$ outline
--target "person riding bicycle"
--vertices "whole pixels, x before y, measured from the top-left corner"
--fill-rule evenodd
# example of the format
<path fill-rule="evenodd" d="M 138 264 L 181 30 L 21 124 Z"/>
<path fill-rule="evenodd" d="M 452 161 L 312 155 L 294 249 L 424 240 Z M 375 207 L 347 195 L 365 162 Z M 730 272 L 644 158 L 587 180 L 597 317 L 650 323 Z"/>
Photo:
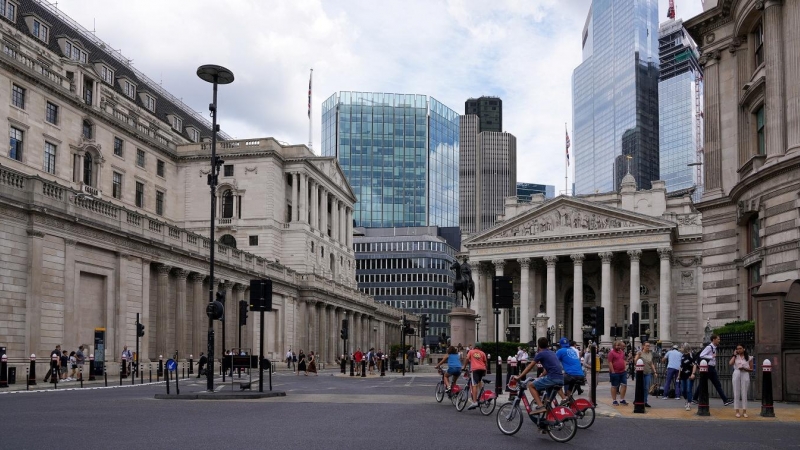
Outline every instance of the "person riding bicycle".
<path fill-rule="evenodd" d="M 563 368 L 555 353 L 549 349 L 549 340 L 545 337 L 540 337 L 537 342 L 538 351 L 533 359 L 533 363 L 541 363 L 543 367 L 542 376 L 534 380 L 528 387 L 538 407 L 529 414 L 533 415 L 547 411 L 538 392 L 545 391 L 550 388 L 562 387 L 564 383 Z M 529 364 L 520 375 L 514 377 L 516 381 L 525 376 L 537 364 Z"/>
<path fill-rule="evenodd" d="M 570 347 L 570 341 L 566 338 L 562 338 L 559 342 L 561 348 L 555 353 L 562 366 L 564 373 L 564 384 L 566 391 L 562 388 L 559 392 L 560 397 L 565 401 L 571 394 L 575 386 L 585 383 L 585 374 L 580 359 L 575 356 L 575 352 Z"/>
<path fill-rule="evenodd" d="M 471 393 L 471 403 L 467 409 L 474 409 L 478 407 L 478 399 L 477 397 L 479 390 L 483 388 L 483 377 L 485 376 L 488 363 L 486 355 L 478 346 L 478 342 L 476 342 L 474 347 L 468 352 L 462 368 L 462 370 L 467 368 L 469 366 L 472 378 Z"/>
<path fill-rule="evenodd" d="M 453 346 L 451 346 L 447 349 L 447 353 L 435 367 L 439 369 L 446 361 L 447 365 L 447 375 L 444 379 L 445 387 L 447 392 L 451 391 L 451 385 L 456 382 L 461 371 L 462 365 L 457 349 Z M 452 384 L 450 379 L 452 376 Z"/>

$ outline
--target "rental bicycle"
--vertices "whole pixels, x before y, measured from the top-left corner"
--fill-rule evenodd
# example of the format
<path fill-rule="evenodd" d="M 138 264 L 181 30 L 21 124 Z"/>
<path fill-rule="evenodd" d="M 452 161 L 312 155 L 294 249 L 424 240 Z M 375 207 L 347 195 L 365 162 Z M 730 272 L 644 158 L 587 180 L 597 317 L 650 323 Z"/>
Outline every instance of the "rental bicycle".
<path fill-rule="evenodd" d="M 512 401 L 504 404 L 498 409 L 496 419 L 498 427 L 503 434 L 512 435 L 518 432 L 521 428 L 524 420 L 523 413 L 519 405 L 523 404 L 528 416 L 543 434 L 547 433 L 555 442 L 566 443 L 574 437 L 578 429 L 575 415 L 569 408 L 562 406 L 552 406 L 559 388 L 547 388 L 542 399 L 546 410 L 540 413 L 532 414 L 531 404 L 525 394 L 528 385 L 533 380 L 522 380 L 516 381 L 512 379 L 508 386 L 509 390 L 517 393 Z"/>
<path fill-rule="evenodd" d="M 559 406 L 568 406 L 576 418 L 576 424 L 579 429 L 588 429 L 595 421 L 595 407 L 590 400 L 583 398 L 574 398 L 573 394 L 579 385 L 585 383 L 585 378 L 579 378 L 572 381 L 568 386 L 564 386 L 569 394 L 566 399 L 561 402 Z"/>
<path fill-rule="evenodd" d="M 450 376 L 439 367 L 438 371 L 442 378 L 438 383 L 436 387 L 435 393 L 435 397 L 437 402 L 441 403 L 446 395 L 450 399 L 452 404 L 456 406 L 456 400 L 461 389 L 461 388 L 457 383 L 457 379 L 451 383 L 451 390 L 446 390 L 445 377 Z"/>
<path fill-rule="evenodd" d="M 482 381 L 482 385 L 478 392 L 478 406 L 482 414 L 486 416 L 490 415 L 494 411 L 496 404 L 496 396 L 495 392 L 485 389 L 485 386 L 493 381 L 483 377 Z M 461 389 L 455 404 L 456 408 L 459 412 L 463 411 L 471 394 L 471 388 L 473 384 L 471 375 L 465 371 L 464 375 L 467 380 L 466 386 Z"/>

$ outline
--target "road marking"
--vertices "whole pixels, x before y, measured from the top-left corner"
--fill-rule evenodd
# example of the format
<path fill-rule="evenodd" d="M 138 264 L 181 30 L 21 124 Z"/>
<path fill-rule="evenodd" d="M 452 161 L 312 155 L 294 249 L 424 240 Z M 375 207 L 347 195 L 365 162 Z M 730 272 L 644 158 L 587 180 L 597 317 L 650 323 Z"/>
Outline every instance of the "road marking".
<path fill-rule="evenodd" d="M 412 376 L 410 380 L 407 382 L 405 386 L 408 387 L 410 387 L 415 379 L 417 377 L 413 376 Z"/>

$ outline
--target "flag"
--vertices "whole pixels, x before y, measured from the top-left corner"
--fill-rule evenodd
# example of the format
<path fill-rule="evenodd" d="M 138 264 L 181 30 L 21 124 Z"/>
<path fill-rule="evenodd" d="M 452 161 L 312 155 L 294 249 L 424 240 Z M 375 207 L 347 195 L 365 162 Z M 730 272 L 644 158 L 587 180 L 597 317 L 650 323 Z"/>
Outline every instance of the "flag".
<path fill-rule="evenodd" d="M 308 97 L 308 114 L 309 120 L 311 117 L 312 95 L 312 81 L 313 69 L 311 69 L 311 73 L 309 78 Z"/>
<path fill-rule="evenodd" d="M 569 154 L 570 142 L 570 138 L 568 134 L 568 130 L 567 132 L 565 127 L 566 139 L 566 157 L 568 167 L 569 165 Z"/>

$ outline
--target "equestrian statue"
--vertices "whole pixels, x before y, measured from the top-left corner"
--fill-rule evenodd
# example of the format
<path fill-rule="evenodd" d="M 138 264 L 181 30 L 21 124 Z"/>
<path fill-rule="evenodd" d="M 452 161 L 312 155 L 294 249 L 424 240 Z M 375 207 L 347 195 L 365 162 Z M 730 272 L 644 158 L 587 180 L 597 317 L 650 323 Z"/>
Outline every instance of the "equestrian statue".
<path fill-rule="evenodd" d="M 453 285 L 453 290 L 456 294 L 457 304 L 463 304 L 466 299 L 466 307 L 469 309 L 474 296 L 475 286 L 472 277 L 472 272 L 471 267 L 466 260 L 461 265 L 456 261 L 449 268 L 455 272 L 455 277 Z M 458 301 L 458 293 L 461 293 L 461 302 Z"/>

